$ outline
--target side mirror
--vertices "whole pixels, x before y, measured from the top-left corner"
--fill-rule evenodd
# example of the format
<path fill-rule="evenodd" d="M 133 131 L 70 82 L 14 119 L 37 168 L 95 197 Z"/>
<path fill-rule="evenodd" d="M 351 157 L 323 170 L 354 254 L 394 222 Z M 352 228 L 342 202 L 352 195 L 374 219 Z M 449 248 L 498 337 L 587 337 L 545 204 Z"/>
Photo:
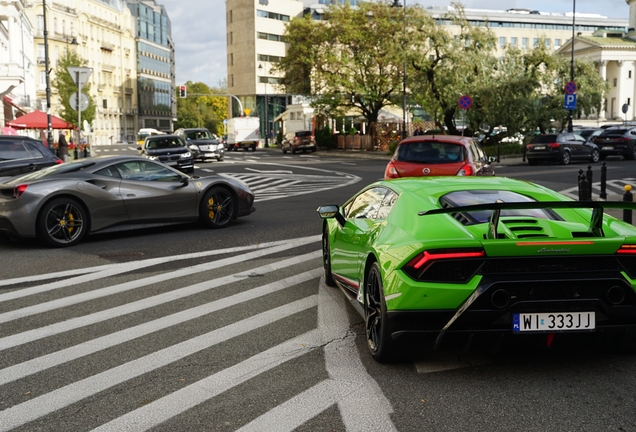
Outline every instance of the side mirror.
<path fill-rule="evenodd" d="M 188 185 L 189 183 L 189 178 L 187 177 L 181 177 L 180 181 L 179 181 L 182 187 L 184 187 Z"/>
<path fill-rule="evenodd" d="M 339 206 L 335 205 L 326 205 L 324 206 L 320 206 L 317 210 L 319 215 L 322 219 L 326 219 L 335 218 L 342 227 L 345 223 L 345 219 L 340 212 Z"/>
<path fill-rule="evenodd" d="M 493 163 L 497 161 L 497 158 L 495 156 L 491 156 L 489 157 L 488 158 L 488 163 Z"/>

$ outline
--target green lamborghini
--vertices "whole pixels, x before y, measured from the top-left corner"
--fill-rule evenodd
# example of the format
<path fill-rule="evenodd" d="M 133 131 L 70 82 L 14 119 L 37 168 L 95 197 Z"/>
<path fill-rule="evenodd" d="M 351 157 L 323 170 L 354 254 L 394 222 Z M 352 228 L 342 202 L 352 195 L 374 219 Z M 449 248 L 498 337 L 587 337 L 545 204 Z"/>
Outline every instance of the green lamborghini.
<path fill-rule="evenodd" d="M 410 339 L 415 338 L 418 346 L 427 348 L 456 347 L 467 349 L 476 346 L 496 348 L 505 343 L 524 345 L 561 346 L 598 344 L 625 351 L 636 351 L 636 227 L 606 214 L 605 209 L 636 209 L 636 203 L 615 202 L 575 201 L 547 188 L 532 183 L 500 177 L 432 177 L 381 181 L 369 185 L 342 205 L 327 205 L 317 208 L 323 223 L 323 261 L 326 284 L 341 288 L 364 318 L 368 348 L 375 359 L 382 362 L 397 360 Z"/>

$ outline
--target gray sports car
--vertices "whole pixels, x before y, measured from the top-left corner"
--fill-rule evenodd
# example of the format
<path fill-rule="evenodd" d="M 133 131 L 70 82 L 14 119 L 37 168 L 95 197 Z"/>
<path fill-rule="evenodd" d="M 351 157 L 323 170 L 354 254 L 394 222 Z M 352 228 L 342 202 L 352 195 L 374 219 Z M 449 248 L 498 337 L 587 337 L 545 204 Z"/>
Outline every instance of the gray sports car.
<path fill-rule="evenodd" d="M 103 156 L 57 165 L 35 172 L 15 177 L 0 179 L 0 230 L 19 237 L 36 237 L 52 247 L 63 247 L 75 245 L 88 233 L 99 232 L 121 225 L 184 222 L 199 222 L 210 228 L 221 228 L 226 226 L 235 218 L 253 213 L 254 195 L 246 185 L 233 179 L 219 176 L 191 177 L 162 164 L 142 157 L 130 156 Z"/>

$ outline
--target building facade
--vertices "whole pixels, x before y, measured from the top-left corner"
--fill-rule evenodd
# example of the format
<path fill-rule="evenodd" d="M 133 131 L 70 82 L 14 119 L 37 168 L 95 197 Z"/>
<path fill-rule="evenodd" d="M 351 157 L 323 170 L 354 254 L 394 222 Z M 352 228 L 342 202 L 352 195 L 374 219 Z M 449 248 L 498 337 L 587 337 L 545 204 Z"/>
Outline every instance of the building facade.
<path fill-rule="evenodd" d="M 138 108 L 138 129 L 151 128 L 169 132 L 173 131 L 173 123 L 176 119 L 175 60 L 175 51 L 171 33 L 171 24 L 165 8 L 152 0 L 127 0 L 129 8 L 135 19 L 135 35 L 137 58 L 136 68 L 137 74 Z"/>
<path fill-rule="evenodd" d="M 313 1 L 309 0 L 226 0 L 228 87 L 228 91 L 241 99 L 244 108 L 261 118 L 261 134 L 273 128 L 272 120 L 285 110 L 287 104 L 305 102 L 299 97 L 282 94 L 281 77 L 271 72 L 271 66 L 287 53 L 284 38 L 285 24 L 294 18 L 307 14 L 320 21 L 326 7 L 332 0 Z M 574 21 L 571 12 L 557 13 L 546 13 L 529 9 L 488 10 L 484 9 L 464 9 L 466 18 L 472 25 L 490 27 L 497 39 L 497 54 L 502 55 L 509 46 L 530 50 L 538 44 L 544 44 L 555 51 L 561 50 L 572 37 L 574 24 L 574 34 L 584 37 L 590 37 L 597 32 L 623 32 L 627 30 L 629 20 L 612 18 L 594 14 L 576 14 Z M 455 30 L 452 23 L 444 17 L 454 9 L 450 7 L 427 7 L 426 9 L 438 22 L 449 26 L 451 33 Z M 241 115 L 238 105 L 230 100 L 230 111 L 233 116 Z M 337 0 L 341 3 L 357 4 L 357 0 Z"/>
<path fill-rule="evenodd" d="M 36 96 L 35 90 L 36 64 L 33 48 L 34 28 L 25 13 L 25 0 L 8 0 L 0 3 L 0 98 L 2 102 L 2 109 L 0 113 L 0 127 L 5 126 L 5 121 L 13 120 L 17 114 L 29 111 L 34 104 Z"/>

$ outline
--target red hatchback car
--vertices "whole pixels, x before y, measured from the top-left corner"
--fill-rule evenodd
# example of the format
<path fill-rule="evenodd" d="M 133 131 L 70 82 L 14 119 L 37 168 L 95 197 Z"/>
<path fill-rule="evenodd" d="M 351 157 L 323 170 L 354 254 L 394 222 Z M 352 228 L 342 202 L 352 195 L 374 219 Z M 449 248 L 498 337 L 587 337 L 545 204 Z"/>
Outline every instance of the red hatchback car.
<path fill-rule="evenodd" d="M 384 179 L 389 179 L 407 177 L 434 176 L 465 176 L 486 175 L 491 176 L 495 174 L 489 159 L 483 150 L 475 140 L 469 137 L 444 135 L 423 135 L 406 138 L 399 143 L 391 160 L 386 167 Z"/>

